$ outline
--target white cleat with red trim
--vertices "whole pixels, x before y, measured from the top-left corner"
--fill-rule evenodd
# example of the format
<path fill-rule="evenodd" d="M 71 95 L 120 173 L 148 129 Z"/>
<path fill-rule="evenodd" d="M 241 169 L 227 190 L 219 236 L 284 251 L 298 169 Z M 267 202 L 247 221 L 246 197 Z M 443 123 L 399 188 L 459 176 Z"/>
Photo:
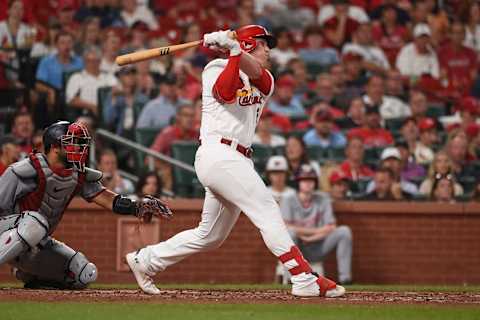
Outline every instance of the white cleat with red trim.
<path fill-rule="evenodd" d="M 317 278 L 314 274 L 308 273 L 302 273 L 292 277 L 292 295 L 302 297 L 316 297 L 320 296 L 330 298 L 334 298 L 343 296 L 346 292 L 345 288 L 326 278 L 321 276 Z"/>
<path fill-rule="evenodd" d="M 136 252 L 131 252 L 126 255 L 126 260 L 139 286 L 145 293 L 153 295 L 157 295 L 162 292 L 156 287 L 152 278 L 147 272 L 145 267 L 141 263 L 138 257 Z"/>

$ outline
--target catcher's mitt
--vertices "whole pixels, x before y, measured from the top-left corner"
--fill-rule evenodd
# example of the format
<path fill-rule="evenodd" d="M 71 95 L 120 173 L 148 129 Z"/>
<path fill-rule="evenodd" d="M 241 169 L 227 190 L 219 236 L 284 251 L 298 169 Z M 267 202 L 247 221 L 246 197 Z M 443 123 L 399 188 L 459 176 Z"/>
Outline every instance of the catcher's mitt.
<path fill-rule="evenodd" d="M 158 199 L 150 195 L 147 195 L 142 199 L 136 202 L 136 216 L 140 219 L 147 223 L 151 221 L 154 216 L 158 216 L 169 219 L 173 214 L 169 207 L 165 203 Z"/>

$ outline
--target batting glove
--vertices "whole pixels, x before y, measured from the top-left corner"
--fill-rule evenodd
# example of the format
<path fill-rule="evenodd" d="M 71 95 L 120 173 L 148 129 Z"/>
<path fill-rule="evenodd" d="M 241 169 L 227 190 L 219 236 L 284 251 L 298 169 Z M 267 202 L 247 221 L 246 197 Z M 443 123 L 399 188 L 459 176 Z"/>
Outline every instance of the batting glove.
<path fill-rule="evenodd" d="M 203 42 L 205 46 L 210 48 L 214 50 L 224 49 L 228 49 L 230 52 L 230 56 L 236 56 L 240 54 L 241 50 L 240 45 L 237 40 L 233 39 L 229 37 L 230 30 L 226 30 L 224 31 L 220 31 L 209 33 L 204 35 L 204 39 Z"/>

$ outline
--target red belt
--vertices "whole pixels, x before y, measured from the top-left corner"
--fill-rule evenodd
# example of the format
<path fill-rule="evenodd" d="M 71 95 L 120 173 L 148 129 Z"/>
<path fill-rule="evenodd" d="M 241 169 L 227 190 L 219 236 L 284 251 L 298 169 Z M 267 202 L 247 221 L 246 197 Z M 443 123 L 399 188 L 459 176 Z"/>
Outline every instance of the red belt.
<path fill-rule="evenodd" d="M 243 155 L 248 158 L 251 158 L 253 153 L 253 149 L 252 148 L 248 148 L 237 143 L 236 150 L 237 151 Z M 221 138 L 220 141 L 220 143 L 225 144 L 230 146 L 233 142 L 234 141 L 225 138 Z M 201 140 L 200 143 L 201 145 Z"/>

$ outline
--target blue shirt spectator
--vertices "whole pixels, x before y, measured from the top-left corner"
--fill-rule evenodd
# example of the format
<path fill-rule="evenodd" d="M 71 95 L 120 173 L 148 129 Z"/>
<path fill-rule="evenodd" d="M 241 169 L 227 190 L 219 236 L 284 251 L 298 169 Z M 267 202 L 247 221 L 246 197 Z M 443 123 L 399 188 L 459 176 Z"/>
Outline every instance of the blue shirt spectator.
<path fill-rule="evenodd" d="M 314 128 L 310 129 L 304 136 L 303 139 L 307 146 L 319 146 L 323 148 L 338 148 L 346 146 L 347 141 L 344 135 L 340 132 L 333 132 L 334 120 L 332 114 L 328 111 L 319 111 L 314 117 Z"/>
<path fill-rule="evenodd" d="M 300 97 L 294 95 L 295 82 L 291 76 L 282 76 L 277 82 L 275 88 L 275 94 L 269 102 L 268 107 L 272 112 L 278 114 L 290 117 L 302 117 L 306 115 Z"/>
<path fill-rule="evenodd" d="M 324 47 L 322 31 L 321 27 L 315 26 L 310 26 L 305 31 L 305 36 L 307 44 L 306 48 L 299 49 L 299 57 L 308 65 L 317 65 L 321 67 L 326 69 L 332 65 L 339 63 L 339 57 L 337 52 L 334 48 Z"/>

